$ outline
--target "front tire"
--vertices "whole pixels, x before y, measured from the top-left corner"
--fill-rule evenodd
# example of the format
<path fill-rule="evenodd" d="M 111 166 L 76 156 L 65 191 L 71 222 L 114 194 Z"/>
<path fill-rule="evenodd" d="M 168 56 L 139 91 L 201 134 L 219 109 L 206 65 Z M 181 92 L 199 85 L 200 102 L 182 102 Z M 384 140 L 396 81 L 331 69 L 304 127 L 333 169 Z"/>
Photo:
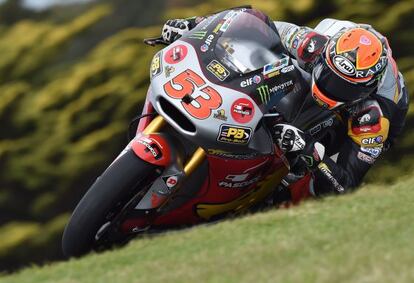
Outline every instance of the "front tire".
<path fill-rule="evenodd" d="M 64 231 L 62 242 L 62 249 L 65 256 L 70 257 L 83 255 L 92 249 L 95 243 L 95 237 L 98 231 L 107 221 L 107 217 L 118 203 L 130 200 L 125 198 L 138 192 L 137 187 L 145 187 L 143 183 L 154 170 L 157 167 L 138 158 L 132 150 L 128 150 L 122 155 L 112 164 L 105 171 L 94 183 L 83 197 L 75 209 Z"/>

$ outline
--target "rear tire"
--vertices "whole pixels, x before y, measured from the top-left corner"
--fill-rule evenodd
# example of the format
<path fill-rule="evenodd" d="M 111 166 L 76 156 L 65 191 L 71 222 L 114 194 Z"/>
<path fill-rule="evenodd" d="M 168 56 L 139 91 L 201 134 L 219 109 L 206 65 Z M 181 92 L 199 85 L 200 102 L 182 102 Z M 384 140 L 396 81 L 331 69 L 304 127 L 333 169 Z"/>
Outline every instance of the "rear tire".
<path fill-rule="evenodd" d="M 120 201 L 124 201 L 127 196 L 138 192 L 137 185 L 140 184 L 140 187 L 146 187 L 142 183 L 153 171 L 157 167 L 140 159 L 132 150 L 128 150 L 112 164 L 105 171 L 94 183 L 83 197 L 75 209 L 68 223 L 65 228 L 62 240 L 62 249 L 65 256 L 69 257 L 82 255 L 88 252 L 94 247 L 96 234 L 103 224 L 109 220 L 105 219 L 108 215 Z M 136 192 L 131 191 L 135 189 Z"/>

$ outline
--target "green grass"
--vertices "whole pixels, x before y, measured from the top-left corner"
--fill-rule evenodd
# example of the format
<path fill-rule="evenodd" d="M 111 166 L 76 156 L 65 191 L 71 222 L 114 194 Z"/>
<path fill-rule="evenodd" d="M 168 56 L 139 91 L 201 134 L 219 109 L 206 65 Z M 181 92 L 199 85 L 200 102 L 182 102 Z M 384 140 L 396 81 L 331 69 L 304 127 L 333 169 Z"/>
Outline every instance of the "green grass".
<path fill-rule="evenodd" d="M 200 227 L 184 231 L 174 232 L 151 238 L 136 240 L 124 248 L 100 254 L 93 254 L 80 259 L 54 264 L 49 266 L 28 268 L 18 273 L 0 278 L 0 282 L 14 283 L 37 282 L 45 283 L 74 282 L 251 282 L 316 282 L 321 283 L 358 282 L 414 282 L 414 178 L 410 177 L 389 187 L 367 186 L 353 194 L 341 197 L 332 197 L 319 201 L 310 201 L 300 206 L 286 210 L 275 210 L 213 225 Z"/>

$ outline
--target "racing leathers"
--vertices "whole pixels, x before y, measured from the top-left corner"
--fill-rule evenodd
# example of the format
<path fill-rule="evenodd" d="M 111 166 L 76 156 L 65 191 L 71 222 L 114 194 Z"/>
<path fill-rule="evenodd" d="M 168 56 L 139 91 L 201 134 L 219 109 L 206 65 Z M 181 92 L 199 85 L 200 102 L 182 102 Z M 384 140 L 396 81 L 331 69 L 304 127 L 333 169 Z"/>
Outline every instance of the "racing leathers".
<path fill-rule="evenodd" d="M 343 124 L 345 128 L 338 127 L 338 132 L 336 136 L 336 143 L 325 149 L 326 153 L 321 159 L 317 169 L 312 171 L 309 181 L 309 188 L 313 194 L 318 195 L 335 192 L 342 193 L 356 188 L 361 182 L 367 172 L 383 151 L 393 145 L 397 136 L 401 134 L 403 128 L 408 107 L 408 94 L 402 74 L 398 70 L 396 63 L 392 56 L 391 50 L 388 45 L 389 50 L 388 57 L 388 65 L 376 91 L 366 99 L 336 113 Z M 311 73 L 314 64 L 323 50 L 328 38 L 344 28 L 356 27 L 360 25 L 347 21 L 342 21 L 331 19 L 325 19 L 314 29 L 306 27 L 301 27 L 285 22 L 274 22 L 281 37 L 282 43 L 292 57 L 296 59 L 300 66 L 306 71 Z M 329 156 L 337 153 L 335 161 Z M 385 37 L 377 33 L 378 36 L 387 42 Z"/>
<path fill-rule="evenodd" d="M 404 80 L 396 65 L 389 47 L 388 58 L 388 64 L 377 90 L 366 99 L 335 112 L 338 119 L 342 123 L 335 128 L 335 142 L 326 142 L 322 139 L 318 142 L 294 127 L 289 129 L 289 125 L 278 125 L 278 135 L 289 133 L 295 138 L 295 133 L 303 142 L 303 147 L 300 151 L 306 150 L 310 154 L 306 155 L 300 154 L 301 158 L 291 154 L 287 154 L 294 172 L 298 160 L 308 160 L 302 157 L 312 157 L 307 163 L 308 172 L 307 177 L 300 181 L 301 187 L 305 185 L 313 195 L 323 195 L 329 193 L 342 193 L 352 190 L 358 186 L 367 172 L 383 151 L 387 149 L 394 143 L 395 139 L 402 131 L 408 107 L 408 93 L 404 84 Z M 287 22 L 273 22 L 281 38 L 283 45 L 289 54 L 300 67 L 306 81 L 311 85 L 311 74 L 315 63 L 319 58 L 328 39 L 343 28 L 358 27 L 354 22 L 325 19 L 314 29 L 307 27 L 301 27 Z M 202 17 L 180 20 L 174 24 L 175 29 L 168 29 L 168 23 L 163 28 L 163 39 L 170 42 L 203 21 Z M 282 143 L 283 137 L 279 136 L 279 142 Z M 378 36 L 386 40 L 382 35 L 378 34 Z M 330 123 L 328 120 L 321 123 Z M 295 146 L 291 144 L 290 149 Z M 317 132 L 318 127 L 313 131 Z"/>

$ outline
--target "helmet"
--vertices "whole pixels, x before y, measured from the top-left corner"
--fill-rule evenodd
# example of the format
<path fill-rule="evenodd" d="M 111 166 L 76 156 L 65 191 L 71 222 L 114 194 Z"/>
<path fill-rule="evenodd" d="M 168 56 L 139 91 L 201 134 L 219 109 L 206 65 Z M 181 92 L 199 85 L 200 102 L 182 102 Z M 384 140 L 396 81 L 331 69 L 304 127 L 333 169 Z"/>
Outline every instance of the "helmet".
<path fill-rule="evenodd" d="M 371 27 L 355 27 L 343 29 L 339 32 L 329 39 L 321 56 L 315 65 L 312 75 L 312 96 L 320 106 L 329 109 L 333 109 L 343 105 L 347 105 L 352 104 L 369 96 L 377 88 L 388 62 L 387 56 L 388 52 L 387 44 L 385 38 L 381 39 Z"/>

